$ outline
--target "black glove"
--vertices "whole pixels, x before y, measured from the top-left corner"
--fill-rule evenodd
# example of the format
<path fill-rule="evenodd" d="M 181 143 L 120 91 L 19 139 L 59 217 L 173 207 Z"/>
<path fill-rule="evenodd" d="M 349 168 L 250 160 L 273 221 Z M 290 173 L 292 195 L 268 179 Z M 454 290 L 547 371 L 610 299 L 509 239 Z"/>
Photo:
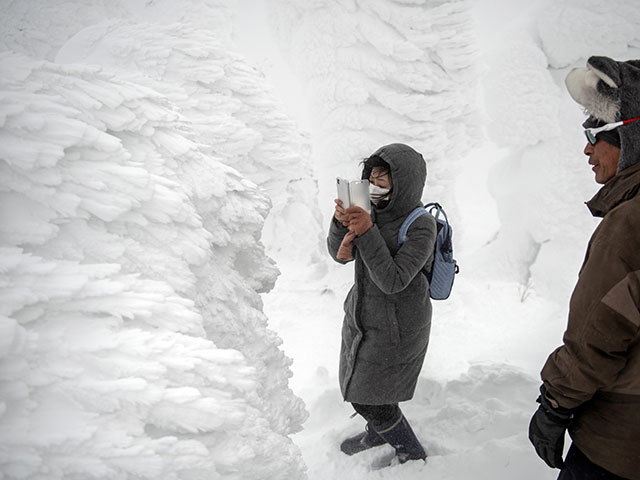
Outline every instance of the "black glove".
<path fill-rule="evenodd" d="M 565 432 L 569 425 L 573 416 L 573 411 L 559 406 L 543 385 L 539 388 L 542 394 L 538 397 L 537 402 L 541 404 L 533 416 L 529 426 L 529 439 L 535 448 L 537 454 L 550 468 L 564 468 L 563 452 Z"/>

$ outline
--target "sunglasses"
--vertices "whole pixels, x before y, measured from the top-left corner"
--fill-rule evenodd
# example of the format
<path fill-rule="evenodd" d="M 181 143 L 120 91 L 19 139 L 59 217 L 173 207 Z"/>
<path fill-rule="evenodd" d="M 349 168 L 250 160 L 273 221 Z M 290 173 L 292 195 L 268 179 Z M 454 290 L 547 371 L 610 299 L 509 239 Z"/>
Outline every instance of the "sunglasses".
<path fill-rule="evenodd" d="M 609 123 L 597 128 L 588 128 L 584 130 L 586 138 L 591 145 L 595 145 L 597 141 L 596 135 L 602 132 L 606 131 L 610 131 L 615 129 L 621 126 L 635 121 L 640 120 L 640 116 L 636 118 L 630 119 L 612 123 Z"/>

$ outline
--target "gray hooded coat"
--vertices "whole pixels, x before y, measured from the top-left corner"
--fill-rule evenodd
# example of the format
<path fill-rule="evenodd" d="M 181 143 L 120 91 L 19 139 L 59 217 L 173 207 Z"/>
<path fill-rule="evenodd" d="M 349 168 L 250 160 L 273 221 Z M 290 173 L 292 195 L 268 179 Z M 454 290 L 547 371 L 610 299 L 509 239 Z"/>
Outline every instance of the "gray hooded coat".
<path fill-rule="evenodd" d="M 383 209 L 372 208 L 373 229 L 354 240 L 355 281 L 345 300 L 339 375 L 341 390 L 346 402 L 373 405 L 390 404 L 408 400 L 412 398 L 428 345 L 432 312 L 426 277 L 420 272 L 424 265 L 432 263 L 436 231 L 435 220 L 429 215 L 424 215 L 415 220 L 408 231 L 406 242 L 398 248 L 398 232 L 404 220 L 413 209 L 422 205 L 421 198 L 426 178 L 426 166 L 423 157 L 409 146 L 401 144 L 390 144 L 373 153 L 388 163 L 391 169 L 392 193 L 389 204 Z M 338 249 L 348 230 L 333 217 L 327 241 L 330 254 L 338 263 L 346 263 L 336 258 Z M 369 178 L 370 171 L 365 167 L 361 178 Z"/>

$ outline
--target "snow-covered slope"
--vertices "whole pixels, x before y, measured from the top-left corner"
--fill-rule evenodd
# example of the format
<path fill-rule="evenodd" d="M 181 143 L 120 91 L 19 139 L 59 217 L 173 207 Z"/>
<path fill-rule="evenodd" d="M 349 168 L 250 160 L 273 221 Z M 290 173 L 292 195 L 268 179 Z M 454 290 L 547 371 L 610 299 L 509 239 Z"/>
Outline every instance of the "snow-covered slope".
<path fill-rule="evenodd" d="M 234 478 L 300 478 L 304 469 L 298 450 L 286 435 L 298 430 L 306 415 L 301 401 L 288 389 L 289 361 L 278 347 L 280 339 L 268 328 L 258 293 L 271 290 L 278 272 L 258 241 L 271 204 L 258 187 L 224 162 L 225 158 L 210 146 L 225 138 L 224 130 L 212 133 L 210 144 L 202 143 L 198 122 L 192 122 L 178 99 L 189 97 L 181 85 L 137 71 L 126 74 L 98 66 L 58 65 L 4 52 L 1 59 L 1 181 L 2 319 L 0 441 L 7 454 L 2 456 L 2 472 L 12 478 L 197 478 L 224 475 Z M 228 80 L 240 82 L 247 67 L 231 56 L 224 66 L 241 72 Z M 254 148 L 273 146 L 259 138 L 253 140 Z M 161 51 L 171 54 L 169 39 Z M 247 110 L 242 101 L 227 101 Z M 159 38 L 170 38 L 149 27 Z M 222 127 L 214 118 L 211 128 Z"/>

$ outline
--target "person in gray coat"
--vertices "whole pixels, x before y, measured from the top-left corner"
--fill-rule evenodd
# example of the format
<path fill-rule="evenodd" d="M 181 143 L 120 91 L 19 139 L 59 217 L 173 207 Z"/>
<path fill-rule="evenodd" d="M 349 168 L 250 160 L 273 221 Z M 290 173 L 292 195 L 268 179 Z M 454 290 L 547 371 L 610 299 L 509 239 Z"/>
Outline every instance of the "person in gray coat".
<path fill-rule="evenodd" d="M 339 377 L 342 395 L 367 422 L 365 431 L 344 441 L 340 450 L 349 455 L 386 443 L 394 446 L 399 463 L 426 458 L 426 454 L 397 404 L 412 399 L 428 345 L 432 311 L 427 277 L 420 271 L 426 265 L 431 266 L 437 229 L 433 216 L 422 215 L 410 225 L 405 243 L 398 247 L 398 233 L 403 222 L 413 209 L 422 206 L 421 199 L 426 179 L 426 164 L 421 154 L 405 144 L 391 144 L 381 148 L 364 162 L 362 178 L 369 179 L 372 204 L 371 215 L 359 207 L 343 208 L 338 199 L 327 240 L 328 249 L 333 259 L 342 264 L 355 260 L 354 284 L 345 299 Z"/>

